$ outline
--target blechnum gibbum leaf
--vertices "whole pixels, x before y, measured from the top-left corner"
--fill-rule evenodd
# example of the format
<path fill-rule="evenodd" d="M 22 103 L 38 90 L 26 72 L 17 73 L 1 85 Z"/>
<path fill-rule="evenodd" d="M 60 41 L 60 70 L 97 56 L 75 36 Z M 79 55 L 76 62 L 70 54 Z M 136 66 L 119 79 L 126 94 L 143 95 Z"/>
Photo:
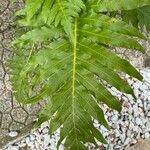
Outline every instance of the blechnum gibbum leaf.
<path fill-rule="evenodd" d="M 130 23 L 137 28 L 141 27 L 139 28 L 142 30 L 144 30 L 144 26 L 148 32 L 149 30 L 150 32 L 150 5 L 146 6 L 144 6 L 139 8 L 128 11 L 126 10 L 122 11 L 122 16 L 123 20 L 129 23 Z"/>
<path fill-rule="evenodd" d="M 126 1 L 122 0 L 114 1 L 108 3 L 108 0 L 73 0 L 26 0 L 25 8 L 16 13 L 24 18 L 18 21 L 21 26 L 29 27 L 29 30 L 24 34 L 16 39 L 12 44 L 17 48 L 14 51 L 15 57 L 9 60 L 9 64 L 11 68 L 12 81 L 14 93 L 18 101 L 23 104 L 29 104 L 38 102 L 46 97 L 48 100 L 47 105 L 41 112 L 38 119 L 37 126 L 46 121 L 50 120 L 49 128 L 51 133 L 60 128 L 60 138 L 58 142 L 58 148 L 62 141 L 67 149 L 78 150 L 86 149 L 85 143 L 89 142 L 95 144 L 97 147 L 97 140 L 103 143 L 107 143 L 100 131 L 94 127 L 92 120 L 95 119 L 106 128 L 109 129 L 109 127 L 100 104 L 104 102 L 107 106 L 120 112 L 121 110 L 121 103 L 117 97 L 113 96 L 103 84 L 101 81 L 105 81 L 120 91 L 134 96 L 133 90 L 126 81 L 121 78 L 120 73 L 123 72 L 142 81 L 142 77 L 139 73 L 129 62 L 113 53 L 109 48 L 116 47 L 125 48 L 144 52 L 144 48 L 135 40 L 138 38 L 145 39 L 145 37 L 135 28 L 116 18 L 109 17 L 105 12 L 110 11 L 129 10 L 150 4 L 149 0 L 130 0 Z"/>

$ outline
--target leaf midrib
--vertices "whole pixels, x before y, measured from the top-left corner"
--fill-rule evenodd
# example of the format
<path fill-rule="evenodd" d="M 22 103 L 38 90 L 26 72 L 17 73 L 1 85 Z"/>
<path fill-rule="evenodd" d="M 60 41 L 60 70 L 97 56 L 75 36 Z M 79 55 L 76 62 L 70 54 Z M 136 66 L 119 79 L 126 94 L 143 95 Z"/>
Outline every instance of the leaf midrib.
<path fill-rule="evenodd" d="M 76 57 L 77 53 L 76 55 L 77 45 L 77 18 L 75 18 L 74 23 L 74 31 L 72 32 L 74 32 L 73 47 L 73 67 L 72 82 L 72 112 L 73 118 L 74 130 L 76 128 L 75 121 L 75 87 L 76 73 L 76 63 L 77 55 Z M 77 140 L 77 135 L 75 135 L 75 136 Z"/>

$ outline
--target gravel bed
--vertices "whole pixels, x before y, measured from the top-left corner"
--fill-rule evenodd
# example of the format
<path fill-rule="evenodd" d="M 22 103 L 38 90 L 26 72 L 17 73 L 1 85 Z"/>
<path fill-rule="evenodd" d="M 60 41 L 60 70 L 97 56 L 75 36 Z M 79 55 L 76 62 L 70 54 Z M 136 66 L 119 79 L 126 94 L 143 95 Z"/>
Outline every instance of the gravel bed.
<path fill-rule="evenodd" d="M 104 127 L 98 124 L 98 122 L 94 121 L 95 126 L 102 132 L 104 136 L 108 141 L 109 145 L 102 145 L 100 144 L 104 149 L 109 150 L 124 150 L 133 145 L 139 140 L 141 139 L 145 139 L 150 138 L 150 69 L 146 69 L 139 70 L 144 77 L 143 83 L 134 79 L 132 79 L 128 76 L 125 77 L 129 83 L 134 89 L 135 94 L 137 98 L 137 100 L 133 99 L 132 96 L 123 94 L 119 92 L 114 88 L 111 88 L 110 91 L 115 95 L 119 97 L 123 104 L 123 108 L 121 113 L 119 114 L 118 112 L 111 110 L 105 106 L 103 108 L 106 115 L 106 117 L 111 127 L 111 131 L 107 131 Z M 19 142 L 9 146 L 10 147 L 5 148 L 5 150 L 20 150 L 20 148 L 24 147 L 28 147 L 32 150 L 56 150 L 56 144 L 59 138 L 59 131 L 58 131 L 51 135 L 48 134 L 48 124 L 47 122 L 43 124 L 42 123 L 41 128 L 40 128 L 33 131 L 28 136 L 24 138 L 20 141 Z M 91 146 L 93 145 L 87 145 L 89 148 L 89 150 L 95 150 L 97 149 Z M 17 132 L 12 132 L 8 134 L 11 136 L 16 136 Z M 61 145 L 59 150 L 63 150 L 64 149 L 63 145 Z"/>

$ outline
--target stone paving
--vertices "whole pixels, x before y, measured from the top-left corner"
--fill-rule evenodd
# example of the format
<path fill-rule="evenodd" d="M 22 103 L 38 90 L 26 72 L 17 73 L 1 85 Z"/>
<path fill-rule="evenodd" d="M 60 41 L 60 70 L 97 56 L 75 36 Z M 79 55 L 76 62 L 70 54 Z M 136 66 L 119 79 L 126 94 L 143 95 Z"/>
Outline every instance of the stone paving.
<path fill-rule="evenodd" d="M 36 119 L 39 112 L 43 104 L 40 103 L 32 106 L 28 105 L 28 106 L 23 107 L 18 103 L 16 101 L 12 93 L 11 86 L 11 82 L 10 84 L 8 72 L 9 70 L 6 66 L 6 64 L 7 58 L 12 57 L 12 53 L 11 52 L 12 48 L 10 47 L 10 43 L 14 37 L 14 30 L 11 24 L 12 24 L 13 20 L 13 15 L 16 10 L 22 6 L 23 2 L 17 2 L 13 4 L 12 4 L 10 0 L 0 0 L 0 148 L 3 142 L 7 142 L 9 140 L 5 140 L 11 131 L 17 131 L 19 134 L 21 131 L 21 129 L 30 124 Z"/>
<path fill-rule="evenodd" d="M 16 101 L 12 93 L 11 86 L 8 73 L 9 69 L 6 66 L 6 62 L 7 58 L 12 57 L 12 52 L 11 54 L 12 49 L 10 45 L 10 43 L 14 38 L 14 30 L 12 25 L 14 18 L 13 14 L 17 9 L 22 7 L 23 3 L 21 0 L 19 0 L 13 4 L 12 5 L 11 0 L 0 0 L 0 148 L 2 144 L 6 144 L 8 136 L 11 131 L 17 131 L 19 135 L 19 133 L 21 133 L 24 128 L 28 126 L 30 127 L 26 129 L 25 132 L 31 128 L 30 124 L 36 119 L 38 114 L 40 110 L 43 106 L 44 102 L 34 105 L 30 105 L 23 107 L 18 103 Z M 129 52 L 125 50 L 116 50 L 118 53 L 129 59 L 132 63 L 138 67 L 143 67 L 143 65 L 146 67 L 150 67 L 150 57 L 148 52 L 147 55 L 143 55 L 136 53 Z M 144 42 L 144 44 L 147 48 L 147 51 L 150 51 L 149 44 L 149 42 Z"/>

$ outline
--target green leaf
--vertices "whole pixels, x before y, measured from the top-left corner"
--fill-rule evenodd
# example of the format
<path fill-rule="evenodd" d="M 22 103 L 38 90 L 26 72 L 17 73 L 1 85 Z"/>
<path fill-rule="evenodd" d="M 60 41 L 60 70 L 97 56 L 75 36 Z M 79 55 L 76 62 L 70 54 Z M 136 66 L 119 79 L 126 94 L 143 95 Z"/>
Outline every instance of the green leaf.
<path fill-rule="evenodd" d="M 39 42 L 45 42 L 52 39 L 57 38 L 62 34 L 62 29 L 54 28 L 56 27 L 51 27 L 51 29 L 46 27 L 39 27 L 41 28 L 36 28 L 31 31 L 27 32 L 20 37 L 11 44 L 15 45 L 20 44 L 22 43 L 23 44 L 22 42 L 26 42 L 27 44 L 29 42 L 33 44 L 33 43 L 35 44 Z"/>
<path fill-rule="evenodd" d="M 112 48 L 119 47 L 144 52 L 144 48 L 138 43 L 138 39 L 145 39 L 145 37 L 135 28 L 118 19 L 93 11 L 96 7 L 92 4 L 101 4 L 101 11 L 110 10 L 115 10 L 119 11 L 123 9 L 130 9 L 145 5 L 149 1 L 144 1 L 133 3 L 133 0 L 128 0 L 127 6 L 121 1 L 117 3 L 113 1 L 114 5 L 111 2 L 106 5 L 106 1 L 95 1 L 87 2 L 80 0 L 70 1 L 72 0 L 63 0 L 50 1 L 37 0 L 36 4 L 29 0 L 28 0 L 25 7 L 20 15 L 25 14 L 22 23 L 30 27 L 27 32 L 20 37 L 16 39 L 13 43 L 16 48 L 14 52 L 14 57 L 9 61 L 11 69 L 13 89 L 17 100 L 23 104 L 29 104 L 38 102 L 45 98 L 48 100 L 46 107 L 40 113 L 36 126 L 37 128 L 44 122 L 50 120 L 50 124 L 49 129 L 51 134 L 60 128 L 60 139 L 57 147 L 58 149 L 63 140 L 65 148 L 73 150 L 82 150 L 86 149 L 85 143 L 92 143 L 97 146 L 97 141 L 107 144 L 107 142 L 99 130 L 94 127 L 93 123 L 93 119 L 97 120 L 102 125 L 107 129 L 110 129 L 103 111 L 102 104 L 106 104 L 106 106 L 118 111 L 121 112 L 121 103 L 118 98 L 112 95 L 104 84 L 104 82 L 114 87 L 124 93 L 134 95 L 133 90 L 123 78 L 120 73 L 122 72 L 142 81 L 142 77 L 138 71 L 127 61 L 121 58 L 111 51 Z"/>
<path fill-rule="evenodd" d="M 142 80 L 143 79 L 141 75 L 138 72 L 127 60 L 123 59 L 122 59 L 116 55 L 115 54 L 104 47 L 96 44 L 91 45 L 87 45 L 87 43 L 78 43 L 81 50 L 81 51 L 85 52 L 85 51 L 94 57 L 98 64 L 99 59 L 102 65 L 106 66 L 111 69 L 114 69 L 118 71 L 121 71 L 140 80 Z"/>
<path fill-rule="evenodd" d="M 137 9 L 136 9 L 128 11 L 122 11 L 122 14 L 123 20 L 127 22 L 132 24 L 134 26 L 138 28 L 139 27 L 143 30 L 145 26 L 148 32 L 150 29 L 150 6 L 145 6 Z"/>
<path fill-rule="evenodd" d="M 73 33 L 72 35 L 73 24 L 72 17 L 77 17 L 78 15 L 82 10 L 83 9 L 85 9 L 85 6 L 82 0 L 73 0 L 75 1 L 68 0 L 70 1 L 59 0 L 53 1 L 55 0 L 37 0 L 33 2 L 32 0 L 27 0 L 25 7 L 23 10 L 17 12 L 16 15 L 24 15 L 25 17 L 21 20 L 18 22 L 22 25 L 31 26 L 41 26 L 46 24 L 49 26 L 53 24 L 57 27 L 60 23 L 63 26 L 65 31 L 68 35 L 71 41 L 73 40 Z"/>
<path fill-rule="evenodd" d="M 91 4 L 89 6 L 94 9 L 100 12 L 108 12 L 122 10 L 129 10 L 134 9 L 140 7 L 147 6 L 145 5 L 150 5 L 150 1 L 148 0 L 139 0 L 141 1 L 137 0 L 110 0 L 112 1 L 108 0 L 93 0 L 88 2 Z"/>

